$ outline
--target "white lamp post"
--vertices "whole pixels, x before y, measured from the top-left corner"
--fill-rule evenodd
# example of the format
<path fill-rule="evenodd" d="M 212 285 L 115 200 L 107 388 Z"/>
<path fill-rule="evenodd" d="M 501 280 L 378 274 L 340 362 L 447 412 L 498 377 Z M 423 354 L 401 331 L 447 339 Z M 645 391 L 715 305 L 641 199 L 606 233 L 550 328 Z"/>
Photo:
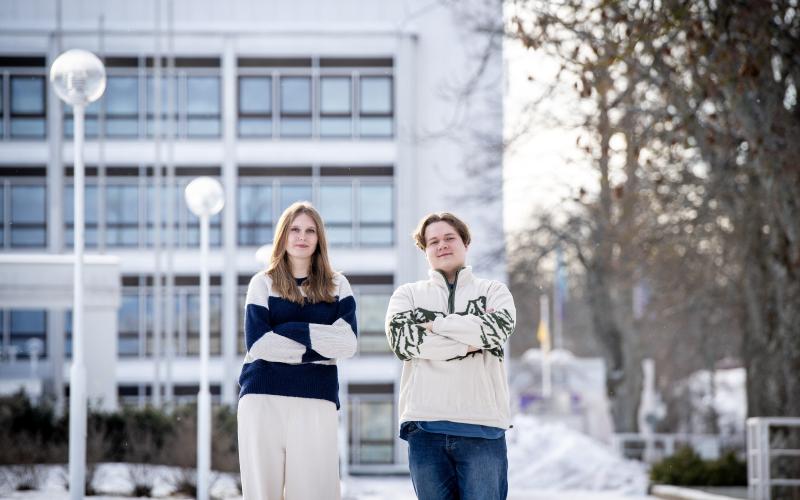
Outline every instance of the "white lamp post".
<path fill-rule="evenodd" d="M 101 97 L 106 87 L 106 77 L 104 65 L 95 55 L 87 51 L 74 49 L 62 53 L 53 63 L 50 70 L 50 81 L 57 95 L 66 103 L 73 106 L 74 116 L 74 297 L 72 321 L 73 356 L 70 374 L 70 396 L 69 479 L 70 498 L 74 500 L 82 499 L 84 495 L 86 445 L 86 370 L 84 356 L 83 305 L 84 201 L 84 172 L 83 157 L 84 117 L 85 107 Z"/>
<path fill-rule="evenodd" d="M 220 183 L 211 177 L 198 177 L 189 183 L 185 190 L 185 200 L 190 210 L 200 218 L 201 269 L 200 280 L 200 346 L 201 374 L 197 405 L 198 409 L 197 443 L 197 500 L 208 500 L 210 482 L 211 410 L 209 384 L 209 287 L 208 255 L 209 251 L 209 218 L 220 212 L 224 204 L 224 192 Z"/>

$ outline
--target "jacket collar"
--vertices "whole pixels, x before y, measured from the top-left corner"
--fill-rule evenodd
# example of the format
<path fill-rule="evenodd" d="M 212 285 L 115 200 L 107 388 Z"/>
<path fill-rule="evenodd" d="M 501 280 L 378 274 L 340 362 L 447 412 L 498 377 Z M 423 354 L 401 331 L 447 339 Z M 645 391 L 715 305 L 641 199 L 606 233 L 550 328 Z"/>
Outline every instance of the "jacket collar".
<path fill-rule="evenodd" d="M 473 279 L 472 266 L 465 266 L 457 273 L 456 286 L 459 287 Z M 437 285 L 442 287 L 446 290 L 448 290 L 448 284 L 443 273 L 437 270 L 429 269 L 428 272 L 430 280 Z"/>

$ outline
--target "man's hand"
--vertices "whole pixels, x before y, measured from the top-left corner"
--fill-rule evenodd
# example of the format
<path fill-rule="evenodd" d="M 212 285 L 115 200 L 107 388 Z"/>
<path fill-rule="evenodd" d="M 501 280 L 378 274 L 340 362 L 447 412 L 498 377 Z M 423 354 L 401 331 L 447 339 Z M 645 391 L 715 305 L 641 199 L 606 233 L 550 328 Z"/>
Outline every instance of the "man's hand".
<path fill-rule="evenodd" d="M 433 322 L 428 322 L 419 324 L 421 326 L 428 332 L 432 333 L 432 328 Z M 483 349 L 477 347 L 471 346 L 469 346 L 468 349 L 467 353 L 468 353 L 480 351 Z"/>

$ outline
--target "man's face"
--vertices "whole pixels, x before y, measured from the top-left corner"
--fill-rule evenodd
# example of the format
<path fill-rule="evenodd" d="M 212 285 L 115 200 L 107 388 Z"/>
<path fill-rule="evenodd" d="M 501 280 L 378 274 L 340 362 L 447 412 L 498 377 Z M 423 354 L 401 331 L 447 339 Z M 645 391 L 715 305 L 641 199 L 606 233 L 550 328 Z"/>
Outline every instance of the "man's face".
<path fill-rule="evenodd" d="M 449 277 L 463 267 L 465 263 L 467 248 L 455 228 L 445 221 L 439 221 L 430 224 L 426 227 L 424 235 L 426 246 L 425 251 L 429 266 L 433 269 L 442 271 Z"/>

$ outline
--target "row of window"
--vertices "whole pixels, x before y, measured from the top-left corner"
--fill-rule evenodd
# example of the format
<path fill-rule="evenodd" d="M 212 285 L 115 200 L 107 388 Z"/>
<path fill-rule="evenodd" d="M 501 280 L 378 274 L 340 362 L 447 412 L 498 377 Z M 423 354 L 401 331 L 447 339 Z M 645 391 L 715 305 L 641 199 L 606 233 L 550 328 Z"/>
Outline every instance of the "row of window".
<path fill-rule="evenodd" d="M 236 196 L 237 245 L 258 246 L 271 242 L 278 219 L 284 208 L 296 201 L 309 200 L 319 209 L 326 223 L 329 243 L 334 246 L 392 246 L 394 238 L 394 197 L 392 176 L 328 177 L 312 174 L 306 176 L 275 177 L 269 176 L 239 177 Z M 152 176 L 148 176 L 145 169 L 134 169 L 134 175 L 105 175 L 88 177 L 85 184 L 85 243 L 88 248 L 152 247 L 157 216 L 155 210 L 156 191 Z M 47 243 L 47 195 L 44 177 L 0 177 L 0 248 L 28 248 L 45 247 Z M 161 241 L 166 242 L 168 221 L 172 220 L 172 243 L 179 248 L 199 246 L 199 219 L 189 211 L 184 201 L 183 191 L 193 177 L 178 176 L 172 188 L 161 186 Z M 67 178 L 63 200 L 64 238 L 67 247 L 73 244 L 74 216 L 74 196 L 71 178 Z M 212 245 L 222 245 L 221 212 L 210 219 L 210 240 Z"/>
<path fill-rule="evenodd" d="M 238 81 L 238 132 L 240 137 L 309 137 L 313 135 L 321 137 L 390 137 L 393 133 L 393 97 L 392 78 L 387 76 L 361 76 L 356 73 L 352 75 L 322 76 L 241 76 Z"/>
<path fill-rule="evenodd" d="M 143 283 L 139 284 L 127 283 L 122 289 L 121 304 L 118 315 L 118 355 L 122 357 L 148 357 L 153 355 L 153 288 Z M 47 316 L 45 310 L 0 310 L 0 358 L 30 358 L 34 352 L 41 358 L 48 357 L 46 342 Z M 392 287 L 384 285 L 354 285 L 353 290 L 358 304 L 359 352 L 367 354 L 384 353 L 388 352 L 384 331 L 384 319 Z M 176 356 L 199 356 L 199 328 L 200 322 L 199 285 L 190 279 L 188 284 L 184 278 L 184 284 L 176 284 L 172 303 L 174 308 L 174 352 Z M 210 355 L 221 355 L 221 333 L 222 298 L 219 285 L 210 287 Z M 71 312 L 67 312 L 65 320 L 66 353 L 71 355 L 71 339 L 72 323 Z M 244 310 L 246 286 L 239 289 L 239 308 L 236 313 L 239 318 L 239 331 L 243 331 L 243 315 L 237 313 Z M 238 342 L 239 354 L 244 354 L 244 343 Z M 162 297 L 163 304 L 162 311 L 166 311 L 167 301 Z"/>
<path fill-rule="evenodd" d="M 321 71 L 313 68 L 240 68 L 237 80 L 237 130 L 240 138 L 385 138 L 394 135 L 394 84 L 391 68 L 352 68 Z M 157 119 L 160 115 L 161 132 L 180 138 L 212 138 L 221 136 L 223 111 L 222 98 L 223 87 L 219 68 L 178 68 L 173 76 L 155 78 L 152 67 L 109 67 L 105 94 L 86 108 L 85 132 L 88 138 L 103 135 L 114 139 L 153 137 Z M 8 139 L 46 139 L 46 78 L 44 68 L 11 68 L 3 72 L 0 105 L 0 137 Z M 64 136 L 72 137 L 74 123 L 71 106 L 64 106 Z M 156 100 L 158 90 L 160 86 L 160 103 Z"/>

